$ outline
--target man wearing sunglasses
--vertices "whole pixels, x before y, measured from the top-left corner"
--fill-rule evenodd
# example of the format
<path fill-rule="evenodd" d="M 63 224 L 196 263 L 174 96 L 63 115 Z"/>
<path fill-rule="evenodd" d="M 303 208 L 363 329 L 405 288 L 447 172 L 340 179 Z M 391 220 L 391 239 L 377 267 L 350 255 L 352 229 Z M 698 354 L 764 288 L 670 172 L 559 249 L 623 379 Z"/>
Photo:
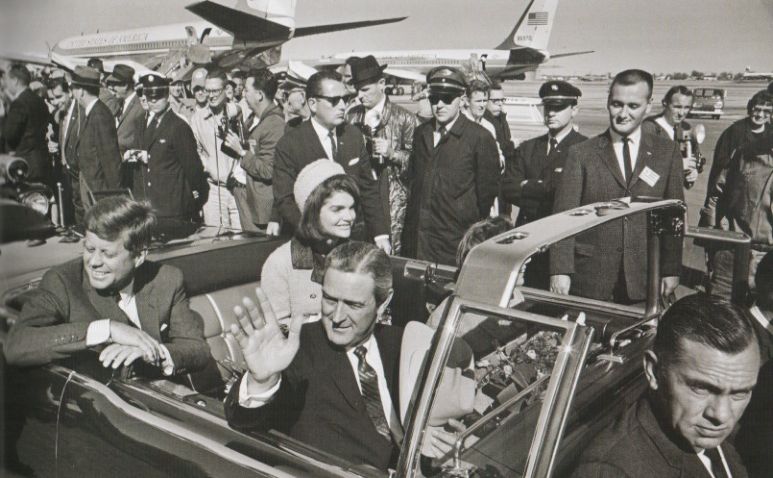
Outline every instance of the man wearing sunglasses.
<path fill-rule="evenodd" d="M 136 199 L 150 201 L 162 225 L 188 222 L 197 215 L 206 198 L 209 189 L 202 163 L 198 156 L 196 140 L 190 127 L 184 119 L 174 112 L 171 106 L 169 80 L 156 73 L 150 73 L 139 78 L 143 94 L 149 106 L 148 118 L 141 118 L 138 124 L 138 139 L 134 149 L 127 152 L 125 158 L 132 168 L 133 178 L 132 191 Z"/>
<path fill-rule="evenodd" d="M 403 235 L 403 251 L 406 256 L 451 265 L 455 264 L 457 247 L 464 234 L 471 225 L 487 216 L 499 189 L 500 167 L 497 146 L 494 136 L 481 126 L 460 114 L 460 106 L 467 84 L 463 73 L 455 68 L 442 66 L 432 69 L 427 76 L 433 119 L 416 128 L 407 177 L 412 181 L 407 208 L 405 229 Z"/>
<path fill-rule="evenodd" d="M 323 71 L 313 74 L 309 79 L 306 89 L 307 103 L 312 116 L 299 126 L 288 130 L 276 145 L 273 180 L 274 200 L 286 233 L 294 231 L 300 219 L 300 212 L 296 204 L 293 193 L 294 184 L 299 172 L 308 164 L 321 158 L 325 158 L 339 163 L 347 174 L 355 178 L 360 189 L 361 201 L 360 207 L 366 231 L 362 231 L 360 215 L 353 234 L 355 238 L 372 240 L 383 250 L 391 252 L 389 237 L 389 224 L 381 206 L 377 178 L 370 164 L 370 157 L 362 134 L 356 127 L 345 123 L 345 111 L 349 96 L 340 76 L 336 72 Z"/>

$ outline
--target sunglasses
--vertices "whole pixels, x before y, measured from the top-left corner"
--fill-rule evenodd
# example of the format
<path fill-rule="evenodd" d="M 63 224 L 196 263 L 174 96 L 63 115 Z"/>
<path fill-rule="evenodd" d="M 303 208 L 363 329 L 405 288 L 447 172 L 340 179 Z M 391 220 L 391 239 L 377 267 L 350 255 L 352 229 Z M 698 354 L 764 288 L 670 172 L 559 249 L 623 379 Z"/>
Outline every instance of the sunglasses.
<path fill-rule="evenodd" d="M 441 94 L 430 94 L 428 98 L 431 105 L 437 105 L 441 100 L 444 104 L 449 105 L 458 98 L 460 97 L 460 95 L 451 93 L 445 93 Z"/>
<path fill-rule="evenodd" d="M 353 98 L 353 95 L 347 94 L 348 95 L 336 96 L 332 96 L 316 95 L 312 97 L 314 98 L 323 99 L 330 103 L 333 107 L 339 104 L 339 102 L 343 101 L 345 105 Z"/>

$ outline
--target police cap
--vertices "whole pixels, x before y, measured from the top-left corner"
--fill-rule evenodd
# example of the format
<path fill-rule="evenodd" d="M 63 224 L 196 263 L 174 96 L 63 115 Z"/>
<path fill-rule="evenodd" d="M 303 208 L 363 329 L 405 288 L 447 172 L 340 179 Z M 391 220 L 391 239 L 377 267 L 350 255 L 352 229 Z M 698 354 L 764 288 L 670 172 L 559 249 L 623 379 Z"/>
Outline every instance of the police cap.
<path fill-rule="evenodd" d="M 428 86 L 431 91 L 445 90 L 459 93 L 465 91 L 466 87 L 466 80 L 464 74 L 459 70 L 455 68 L 447 66 L 442 66 L 432 69 L 427 75 L 427 82 Z"/>
<path fill-rule="evenodd" d="M 150 72 L 140 77 L 139 82 L 142 88 L 143 94 L 144 95 L 149 98 L 161 98 L 167 96 L 169 92 L 169 85 L 170 83 L 168 79 L 162 75 L 154 72 Z"/>
<path fill-rule="evenodd" d="M 552 80 L 544 83 L 539 90 L 539 97 L 543 100 L 543 104 L 567 104 L 576 105 L 578 99 L 582 94 L 580 89 L 565 81 L 557 80 Z"/>

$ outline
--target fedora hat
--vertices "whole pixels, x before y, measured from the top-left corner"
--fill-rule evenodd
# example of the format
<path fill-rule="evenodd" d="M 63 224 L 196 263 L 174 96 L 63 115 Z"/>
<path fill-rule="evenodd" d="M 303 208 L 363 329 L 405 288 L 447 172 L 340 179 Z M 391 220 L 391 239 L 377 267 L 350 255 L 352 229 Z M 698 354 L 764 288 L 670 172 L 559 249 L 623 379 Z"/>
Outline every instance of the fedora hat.
<path fill-rule="evenodd" d="M 101 86 L 100 81 L 100 71 L 90 67 L 76 66 L 73 72 L 71 83 L 73 86 L 90 87 L 94 87 L 98 88 Z"/>
<path fill-rule="evenodd" d="M 111 83 L 125 84 L 129 84 L 133 83 L 135 72 L 133 68 L 127 65 L 123 64 L 116 64 L 113 69 L 110 75 L 106 78 L 106 82 Z"/>
<path fill-rule="evenodd" d="M 353 59 L 350 64 L 352 75 L 352 82 L 356 89 L 364 85 L 375 82 L 382 78 L 383 73 L 387 66 L 387 65 L 380 66 L 376 59 L 373 55 Z"/>

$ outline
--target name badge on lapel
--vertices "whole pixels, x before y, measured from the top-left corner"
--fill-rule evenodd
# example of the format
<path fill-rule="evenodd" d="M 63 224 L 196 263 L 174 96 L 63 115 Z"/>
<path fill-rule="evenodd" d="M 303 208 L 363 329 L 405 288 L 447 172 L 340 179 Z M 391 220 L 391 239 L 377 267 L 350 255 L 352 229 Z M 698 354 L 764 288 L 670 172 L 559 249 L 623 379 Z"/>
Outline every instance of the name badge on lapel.
<path fill-rule="evenodd" d="M 639 177 L 646 183 L 652 188 L 659 180 L 660 176 L 651 169 L 649 167 L 645 167 L 640 174 Z"/>

